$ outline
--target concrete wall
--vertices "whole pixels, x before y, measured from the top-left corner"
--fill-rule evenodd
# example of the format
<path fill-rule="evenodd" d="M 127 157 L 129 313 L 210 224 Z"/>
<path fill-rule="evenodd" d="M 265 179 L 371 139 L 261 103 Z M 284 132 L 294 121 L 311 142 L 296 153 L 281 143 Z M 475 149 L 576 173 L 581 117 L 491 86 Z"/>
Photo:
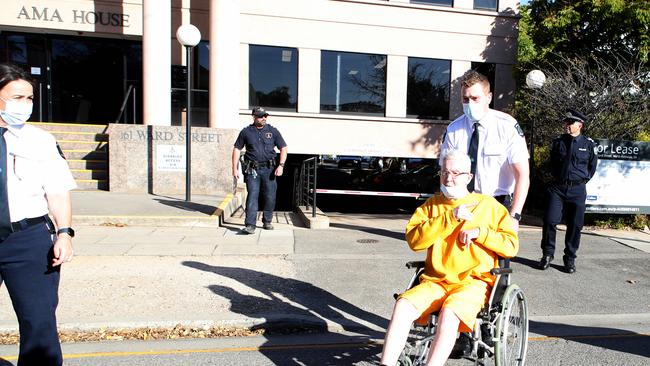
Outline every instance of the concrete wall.
<path fill-rule="evenodd" d="M 185 127 L 163 126 L 140 126 L 117 124 L 111 124 L 108 129 L 110 150 L 109 155 L 110 191 L 123 192 L 160 194 L 183 194 L 185 190 Z M 191 193 L 198 194 L 232 193 L 233 183 L 231 173 L 230 155 L 237 131 L 201 127 L 192 129 L 191 157 L 192 161 Z"/>

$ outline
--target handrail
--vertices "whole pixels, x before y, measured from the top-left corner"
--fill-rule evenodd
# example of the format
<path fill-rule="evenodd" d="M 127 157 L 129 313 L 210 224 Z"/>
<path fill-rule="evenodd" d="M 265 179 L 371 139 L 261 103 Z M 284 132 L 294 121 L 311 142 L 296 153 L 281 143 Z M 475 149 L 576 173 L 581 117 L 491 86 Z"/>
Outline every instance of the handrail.
<path fill-rule="evenodd" d="M 136 121 L 136 110 L 135 112 L 136 104 L 135 86 L 132 83 L 128 88 L 124 98 L 118 115 L 115 121 L 115 123 L 119 123 L 119 122 L 122 117 L 129 97 L 131 93 L 132 91 L 133 93 L 133 122 L 135 125 Z"/>
<path fill-rule="evenodd" d="M 311 207 L 312 213 L 312 217 L 316 217 L 316 199 L 317 175 L 318 157 L 317 156 L 303 160 L 301 166 L 299 175 L 295 176 L 294 181 L 294 202 L 296 207 L 305 206 L 307 209 Z"/>

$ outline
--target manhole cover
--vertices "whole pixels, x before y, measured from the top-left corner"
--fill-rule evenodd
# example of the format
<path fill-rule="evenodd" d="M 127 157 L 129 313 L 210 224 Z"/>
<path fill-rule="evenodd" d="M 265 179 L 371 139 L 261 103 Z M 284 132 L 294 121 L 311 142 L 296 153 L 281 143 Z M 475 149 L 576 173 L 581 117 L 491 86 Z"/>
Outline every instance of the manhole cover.
<path fill-rule="evenodd" d="M 359 239 L 355 241 L 358 243 L 367 244 L 377 243 L 379 241 L 376 239 Z"/>

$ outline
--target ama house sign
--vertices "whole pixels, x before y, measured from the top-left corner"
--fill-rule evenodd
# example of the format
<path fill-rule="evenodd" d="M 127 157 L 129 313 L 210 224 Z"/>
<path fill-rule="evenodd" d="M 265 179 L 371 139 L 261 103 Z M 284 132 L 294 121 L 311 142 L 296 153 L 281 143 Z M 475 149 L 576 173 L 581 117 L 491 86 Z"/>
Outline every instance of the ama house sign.
<path fill-rule="evenodd" d="M 37 27 L 83 31 L 90 31 L 129 34 L 141 34 L 141 6 L 135 5 L 114 6 L 110 5 L 95 5 L 95 2 L 82 2 L 58 1 L 48 1 L 48 6 L 43 6 L 13 3 L 4 6 L 15 9 L 4 9 L 0 17 L 0 24 L 6 24 L 20 26 Z"/>

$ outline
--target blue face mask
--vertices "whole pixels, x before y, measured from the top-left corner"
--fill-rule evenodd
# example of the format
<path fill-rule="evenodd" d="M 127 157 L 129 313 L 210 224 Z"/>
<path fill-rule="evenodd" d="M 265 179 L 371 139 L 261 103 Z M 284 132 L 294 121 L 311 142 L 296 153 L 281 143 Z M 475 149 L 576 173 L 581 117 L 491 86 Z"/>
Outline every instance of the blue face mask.
<path fill-rule="evenodd" d="M 0 111 L 0 116 L 7 124 L 11 126 L 18 127 L 24 125 L 26 121 L 30 118 L 33 110 L 33 103 L 30 102 L 28 103 L 10 100 L 8 101 L 0 97 L 5 103 L 5 109 Z"/>
<path fill-rule="evenodd" d="M 482 104 L 478 103 L 463 103 L 463 111 L 466 116 L 473 122 L 477 122 L 484 118 L 487 113 Z"/>

